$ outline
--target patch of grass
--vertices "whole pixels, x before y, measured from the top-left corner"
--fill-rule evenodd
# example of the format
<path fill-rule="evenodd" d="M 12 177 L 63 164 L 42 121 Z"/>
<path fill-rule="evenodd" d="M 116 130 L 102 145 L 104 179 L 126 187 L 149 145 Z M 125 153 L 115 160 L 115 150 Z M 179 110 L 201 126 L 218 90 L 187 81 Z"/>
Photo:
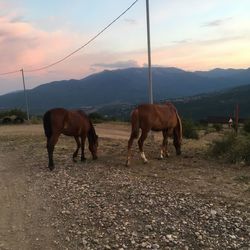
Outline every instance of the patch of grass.
<path fill-rule="evenodd" d="M 42 118 L 36 116 L 32 116 L 30 120 L 30 123 L 33 124 L 41 124 L 42 122 Z"/>
<path fill-rule="evenodd" d="M 222 131 L 223 128 L 222 124 L 216 123 L 212 125 L 214 126 L 213 127 L 217 132 Z"/>
<path fill-rule="evenodd" d="M 235 133 L 231 132 L 233 133 L 226 134 L 222 139 L 214 141 L 210 147 L 209 148 L 209 155 L 215 158 L 219 158 L 231 163 L 242 163 L 242 162 L 247 165 L 250 165 L 250 135 L 238 135 L 237 137 L 236 133 Z"/>
<path fill-rule="evenodd" d="M 221 140 L 217 140 L 213 142 L 209 149 L 209 152 L 211 156 L 218 157 L 224 154 L 225 154 L 231 150 L 233 144 L 235 143 L 236 139 L 236 135 L 234 133 L 231 133 L 224 136 Z"/>
<path fill-rule="evenodd" d="M 243 126 L 243 130 L 248 133 L 250 133 L 250 119 L 246 121 Z"/>

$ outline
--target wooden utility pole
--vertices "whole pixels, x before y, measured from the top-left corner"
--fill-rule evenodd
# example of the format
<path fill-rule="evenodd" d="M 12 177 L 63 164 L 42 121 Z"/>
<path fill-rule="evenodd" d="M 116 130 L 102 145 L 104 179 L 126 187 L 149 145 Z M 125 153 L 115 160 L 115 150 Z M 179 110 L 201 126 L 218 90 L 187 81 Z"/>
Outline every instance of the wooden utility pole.
<path fill-rule="evenodd" d="M 29 121 L 30 117 L 29 118 L 29 113 L 28 98 L 27 96 L 25 82 L 24 73 L 23 69 L 19 70 L 21 71 L 22 75 L 23 84 L 24 92 L 25 99 L 26 107 L 27 120 Z"/>
<path fill-rule="evenodd" d="M 148 53 L 148 85 L 149 99 L 149 103 L 152 104 L 153 104 L 153 95 L 152 80 L 152 76 L 151 59 L 151 53 L 150 36 L 150 25 L 149 8 L 149 0 L 146 0 L 146 7 L 147 25 L 147 35 Z"/>

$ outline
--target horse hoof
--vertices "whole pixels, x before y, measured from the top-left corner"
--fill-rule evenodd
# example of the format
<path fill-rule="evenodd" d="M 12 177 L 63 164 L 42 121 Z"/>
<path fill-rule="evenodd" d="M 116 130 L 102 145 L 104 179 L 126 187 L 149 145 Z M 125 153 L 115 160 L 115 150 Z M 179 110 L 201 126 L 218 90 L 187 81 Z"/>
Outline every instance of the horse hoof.
<path fill-rule="evenodd" d="M 77 162 L 77 158 L 75 157 L 73 157 L 73 162 Z"/>
<path fill-rule="evenodd" d="M 52 166 L 48 166 L 51 172 L 52 170 L 53 172 L 54 167 L 55 169 L 54 165 L 50 165 Z"/>
<path fill-rule="evenodd" d="M 128 160 L 125 165 L 126 167 L 130 167 L 130 162 Z"/>
<path fill-rule="evenodd" d="M 82 163 L 83 162 L 87 161 L 86 160 L 85 156 L 84 158 L 81 158 Z"/>
<path fill-rule="evenodd" d="M 149 162 L 147 161 L 143 161 L 144 164 L 147 164 Z"/>

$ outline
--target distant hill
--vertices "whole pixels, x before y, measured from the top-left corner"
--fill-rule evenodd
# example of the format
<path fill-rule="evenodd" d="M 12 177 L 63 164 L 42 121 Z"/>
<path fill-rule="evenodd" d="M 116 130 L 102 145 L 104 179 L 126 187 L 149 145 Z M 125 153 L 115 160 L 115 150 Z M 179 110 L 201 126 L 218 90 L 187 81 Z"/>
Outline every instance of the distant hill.
<path fill-rule="evenodd" d="M 217 92 L 217 93 L 194 96 L 193 97 L 174 100 L 173 101 L 182 116 L 186 118 L 190 118 L 196 120 L 205 119 L 209 116 L 214 116 L 235 117 L 235 110 L 237 103 L 239 106 L 239 117 L 241 118 L 250 119 L 250 85 L 245 85 L 247 86 L 242 86 L 234 88 L 224 91 Z"/>
<path fill-rule="evenodd" d="M 205 94 L 188 97 L 173 99 L 169 99 L 163 100 L 160 102 L 169 101 L 174 103 L 178 110 L 178 111 L 182 118 L 190 119 L 195 120 L 204 120 L 209 117 L 225 117 L 227 121 L 230 117 L 235 118 L 235 113 L 236 104 L 240 105 L 239 106 L 239 117 L 245 119 L 250 119 L 250 85 L 243 86 L 229 89 L 224 91 L 214 92 L 209 94 Z M 128 120 L 132 109 L 136 107 L 136 105 L 126 104 L 111 104 L 100 107 L 97 111 L 98 112 L 105 116 L 118 118 L 124 120 Z"/>
<path fill-rule="evenodd" d="M 201 76 L 212 78 L 223 78 L 234 77 L 243 78 L 244 72 L 246 72 L 250 73 L 250 69 L 231 69 L 233 68 L 227 69 L 216 68 L 209 71 L 195 71 L 195 73 Z"/>
<path fill-rule="evenodd" d="M 110 71 L 106 70 L 102 72 L 92 75 L 80 80 L 68 80 L 53 82 L 41 85 L 33 89 L 27 91 L 28 95 L 29 105 L 31 113 L 42 113 L 46 110 L 53 107 L 79 108 L 87 106 L 100 107 L 108 105 L 117 105 L 122 103 L 133 104 L 147 102 L 148 98 L 148 91 L 147 68 L 130 68 Z M 194 72 L 189 72 L 176 68 L 164 68 L 156 67 L 152 69 L 153 77 L 153 84 L 154 100 L 158 102 L 165 99 L 179 98 L 217 91 L 224 90 L 233 87 L 250 84 L 250 69 L 242 69 L 238 70 L 230 69 L 227 70 L 217 69 L 205 72 L 198 71 Z M 0 108 L 21 108 L 25 110 L 25 105 L 23 92 L 13 92 L 8 94 L 0 96 Z"/>

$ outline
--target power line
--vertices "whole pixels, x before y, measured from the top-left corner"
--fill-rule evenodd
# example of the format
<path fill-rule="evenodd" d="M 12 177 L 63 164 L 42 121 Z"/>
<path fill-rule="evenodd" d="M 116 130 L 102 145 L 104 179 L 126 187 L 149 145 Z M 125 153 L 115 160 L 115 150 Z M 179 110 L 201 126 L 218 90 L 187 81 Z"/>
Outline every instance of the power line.
<path fill-rule="evenodd" d="M 56 61 L 55 62 L 45 66 L 43 66 L 39 68 L 29 70 L 25 70 L 25 72 L 31 72 L 40 71 L 51 67 L 64 61 L 82 49 L 88 45 L 98 37 L 105 31 L 113 24 L 119 19 L 135 5 L 139 0 L 136 0 L 125 10 L 116 18 L 105 27 L 88 41 L 83 45 L 69 54 L 64 57 L 63 58 Z M 6 75 L 18 72 L 20 72 L 20 70 L 10 72 L 2 73 L 0 75 Z"/>
<path fill-rule="evenodd" d="M 1 76 L 4 75 L 14 74 L 15 73 L 20 72 L 20 70 L 14 70 L 16 71 L 11 71 L 3 73 L 0 74 Z"/>

